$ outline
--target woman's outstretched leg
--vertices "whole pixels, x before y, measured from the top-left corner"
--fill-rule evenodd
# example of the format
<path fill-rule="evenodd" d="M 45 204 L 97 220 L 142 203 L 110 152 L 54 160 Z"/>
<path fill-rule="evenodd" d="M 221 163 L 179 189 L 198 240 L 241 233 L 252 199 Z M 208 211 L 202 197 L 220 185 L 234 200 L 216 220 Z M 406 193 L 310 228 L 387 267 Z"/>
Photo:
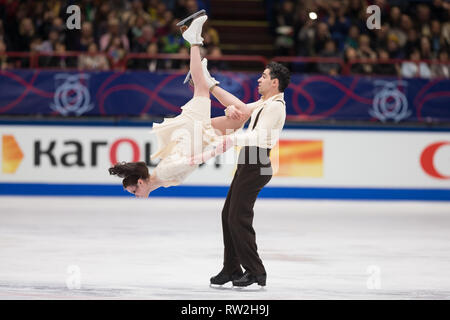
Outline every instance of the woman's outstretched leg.
<path fill-rule="evenodd" d="M 203 45 L 203 39 L 201 36 L 203 24 L 204 24 L 208 17 L 205 14 L 196 18 L 192 21 L 190 25 L 182 34 L 183 38 L 188 41 L 191 47 L 190 50 L 190 68 L 192 79 L 194 83 L 194 97 L 197 96 L 209 97 L 209 88 L 204 75 L 203 74 L 200 51 L 200 46 Z"/>
<path fill-rule="evenodd" d="M 194 83 L 194 97 L 197 96 L 209 97 L 209 88 L 203 73 L 201 61 L 200 49 L 200 45 L 192 45 L 190 51 L 190 68 L 192 79 Z"/>

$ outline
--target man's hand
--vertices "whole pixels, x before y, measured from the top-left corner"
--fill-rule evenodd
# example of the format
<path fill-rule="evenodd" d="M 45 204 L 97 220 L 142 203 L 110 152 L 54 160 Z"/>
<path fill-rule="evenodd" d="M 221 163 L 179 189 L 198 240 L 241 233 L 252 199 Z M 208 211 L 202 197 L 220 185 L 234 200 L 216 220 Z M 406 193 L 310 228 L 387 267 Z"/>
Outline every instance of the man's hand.
<path fill-rule="evenodd" d="M 243 114 L 236 106 L 232 105 L 231 105 L 226 108 L 225 115 L 229 118 L 233 119 L 234 120 L 240 120 L 243 118 Z"/>

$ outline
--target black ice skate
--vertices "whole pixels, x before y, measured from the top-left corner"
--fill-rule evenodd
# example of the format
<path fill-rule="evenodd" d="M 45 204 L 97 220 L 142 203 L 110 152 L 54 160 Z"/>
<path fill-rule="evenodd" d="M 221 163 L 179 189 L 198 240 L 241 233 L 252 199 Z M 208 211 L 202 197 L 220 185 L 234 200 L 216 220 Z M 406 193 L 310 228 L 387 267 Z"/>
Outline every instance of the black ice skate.
<path fill-rule="evenodd" d="M 231 274 L 225 273 L 223 269 L 220 273 L 215 276 L 211 277 L 210 281 L 210 285 L 214 285 L 221 286 L 231 281 L 233 281 L 241 278 L 245 274 L 240 270 L 236 271 Z"/>
<path fill-rule="evenodd" d="M 234 287 L 240 287 L 238 288 L 247 287 L 255 283 L 256 283 L 263 288 L 266 284 L 266 278 L 267 276 L 265 274 L 263 275 L 256 276 L 247 271 L 246 271 L 242 277 L 236 280 L 232 281 Z"/>

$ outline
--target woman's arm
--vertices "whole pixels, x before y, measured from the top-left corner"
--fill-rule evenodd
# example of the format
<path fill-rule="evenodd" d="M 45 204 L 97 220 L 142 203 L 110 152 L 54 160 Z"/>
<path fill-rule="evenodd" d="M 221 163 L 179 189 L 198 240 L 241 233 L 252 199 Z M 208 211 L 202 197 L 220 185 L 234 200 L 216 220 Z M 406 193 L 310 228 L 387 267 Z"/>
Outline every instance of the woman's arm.
<path fill-rule="evenodd" d="M 226 107 L 233 105 L 242 113 L 244 118 L 248 119 L 251 115 L 252 111 L 252 109 L 239 99 L 237 97 L 223 89 L 217 86 L 214 86 L 211 91 L 211 92 L 216 99 L 218 99 L 221 104 Z"/>
<path fill-rule="evenodd" d="M 190 158 L 190 165 L 194 165 L 203 163 L 225 152 L 229 149 L 234 145 L 234 141 L 229 136 L 225 136 L 224 138 L 214 149 L 206 151 L 200 154 L 195 155 Z"/>

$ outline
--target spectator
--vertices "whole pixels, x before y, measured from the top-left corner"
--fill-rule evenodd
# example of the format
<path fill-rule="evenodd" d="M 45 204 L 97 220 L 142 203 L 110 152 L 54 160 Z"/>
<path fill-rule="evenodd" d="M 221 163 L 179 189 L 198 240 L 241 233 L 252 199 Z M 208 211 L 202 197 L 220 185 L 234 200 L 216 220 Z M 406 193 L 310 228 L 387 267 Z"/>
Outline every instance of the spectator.
<path fill-rule="evenodd" d="M 157 37 L 160 38 L 167 35 L 171 32 L 172 28 L 172 24 L 174 20 L 173 15 L 171 11 L 165 11 L 162 17 L 159 21 L 157 25 L 156 34 Z M 177 23 L 180 20 L 176 20 Z"/>
<path fill-rule="evenodd" d="M 0 42 L 3 42 L 6 47 L 6 48 L 10 47 L 9 42 L 9 38 L 5 35 L 4 28 L 3 20 L 0 20 Z"/>
<path fill-rule="evenodd" d="M 323 74 L 332 75 L 330 76 L 335 76 L 338 74 L 339 70 L 339 65 L 338 63 L 334 63 L 320 62 L 317 67 L 318 67 L 318 71 Z M 321 52 L 320 56 L 326 58 L 337 58 L 338 54 L 336 46 L 335 41 L 329 39 L 325 44 L 324 50 Z"/>
<path fill-rule="evenodd" d="M 103 52 L 104 52 L 108 53 L 113 61 L 114 65 L 115 64 L 123 59 L 127 52 L 128 52 L 124 45 L 124 43 L 120 37 L 116 36 L 111 38 L 110 37 L 110 41 Z"/>
<path fill-rule="evenodd" d="M 312 45 L 313 52 L 312 56 L 313 55 L 319 54 L 324 48 L 325 44 L 331 37 L 329 31 L 328 25 L 324 22 L 320 22 L 317 24 L 315 37 L 313 39 L 313 47 Z"/>
<path fill-rule="evenodd" d="M 358 47 L 358 39 L 360 35 L 360 32 L 357 26 L 356 25 L 352 25 L 349 30 L 349 32 L 345 42 L 344 48 L 351 47 L 355 49 L 359 48 Z"/>
<path fill-rule="evenodd" d="M 442 35 L 441 25 L 440 21 L 436 20 L 432 20 L 431 23 L 431 34 L 430 36 L 431 48 L 433 52 L 440 52 L 441 47 L 444 45 L 445 41 Z"/>
<path fill-rule="evenodd" d="M 109 2 L 103 1 L 102 1 L 98 9 L 96 10 L 95 15 L 94 26 L 96 26 L 95 35 L 93 36 L 97 39 L 100 39 L 100 37 L 108 32 L 108 15 L 111 10 L 111 8 Z M 101 44 L 100 45 L 100 50 L 103 51 Z"/>
<path fill-rule="evenodd" d="M 150 59 L 146 59 L 142 60 L 144 66 L 148 71 L 153 72 L 163 68 L 163 61 L 159 59 L 151 58 Z M 146 49 L 146 53 L 150 55 L 154 55 L 158 54 L 158 44 L 156 43 L 150 43 Z"/>
<path fill-rule="evenodd" d="M 43 1 L 36 1 L 32 3 L 31 4 L 31 9 L 32 19 L 34 22 L 35 29 L 37 34 L 42 35 L 46 35 L 44 14 L 45 12 L 45 5 Z"/>
<path fill-rule="evenodd" d="M 344 47 L 344 43 L 350 27 L 351 23 L 350 19 L 346 15 L 347 8 L 346 4 L 341 1 L 336 0 L 332 0 L 329 6 L 328 11 L 328 16 L 326 21 L 328 25 L 330 33 L 332 39 L 336 41 L 337 46 L 338 50 L 342 50 Z"/>
<path fill-rule="evenodd" d="M 216 59 L 220 59 L 223 55 L 221 50 L 219 46 L 214 46 L 210 48 L 208 56 L 213 59 L 208 59 L 208 69 L 212 72 L 219 72 L 224 71 L 229 69 L 229 66 L 227 62 L 223 60 L 214 60 Z"/>
<path fill-rule="evenodd" d="M 133 49 L 132 51 L 135 52 L 146 52 L 146 51 L 148 47 L 151 43 L 157 42 L 154 29 L 150 24 L 143 26 L 141 35 L 137 38 L 134 41 L 132 45 Z"/>
<path fill-rule="evenodd" d="M 156 17 L 155 15 L 154 20 L 155 22 L 157 27 L 161 27 L 167 25 L 168 21 L 170 21 L 173 17 L 173 15 L 171 11 L 166 9 L 168 8 L 164 2 L 158 2 L 156 10 Z M 170 20 L 167 19 L 167 15 L 168 11 L 170 14 Z"/>
<path fill-rule="evenodd" d="M 42 44 L 37 47 L 36 48 L 37 51 L 41 52 L 50 53 L 55 51 L 56 49 L 56 44 L 60 42 L 59 39 L 59 34 L 58 30 L 55 29 L 51 29 L 48 35 L 48 39 L 43 42 L 42 43 Z"/>
<path fill-rule="evenodd" d="M 396 36 L 400 47 L 404 46 L 407 40 L 407 33 L 412 27 L 412 22 L 409 16 L 405 14 L 401 14 L 399 7 L 393 7 L 391 11 L 391 17 L 389 27 L 389 34 L 392 34 Z"/>
<path fill-rule="evenodd" d="M 344 62 L 348 64 L 349 65 L 349 69 L 348 71 L 352 74 L 359 74 L 363 73 L 363 70 L 361 65 L 358 61 L 357 63 L 358 58 L 357 53 L 355 49 L 351 47 L 349 47 L 345 50 L 344 55 Z"/>
<path fill-rule="evenodd" d="M 131 3 L 131 10 L 126 10 L 122 15 L 122 21 L 125 21 L 128 29 L 132 29 L 133 27 L 147 25 L 145 24 L 150 24 L 152 21 L 150 14 L 148 13 L 144 10 L 142 0 L 133 0 Z M 136 36 L 140 36 L 139 34 Z"/>
<path fill-rule="evenodd" d="M 413 49 L 419 47 L 420 43 L 416 29 L 412 28 L 408 31 L 407 41 L 404 47 L 404 51 L 407 57 L 408 56 L 409 56 Z"/>
<path fill-rule="evenodd" d="M 55 44 L 55 48 L 54 53 L 57 55 L 50 57 L 47 67 L 53 67 L 59 69 L 64 69 L 77 66 L 76 65 L 76 61 L 74 64 L 74 58 L 68 57 L 65 55 L 66 51 L 66 46 L 62 43 L 58 42 Z"/>
<path fill-rule="evenodd" d="M 398 28 L 398 30 L 401 26 L 401 18 L 402 14 L 401 9 L 397 6 L 392 6 L 389 13 L 389 25 L 391 29 Z"/>
<path fill-rule="evenodd" d="M 366 24 L 365 23 L 367 18 L 366 15 L 366 11 L 367 5 L 366 0 L 350 0 L 348 8 L 348 16 L 350 17 L 350 21 L 352 25 L 357 25 L 359 30 L 364 30 L 361 28 L 366 28 Z"/>
<path fill-rule="evenodd" d="M 385 48 L 387 47 L 389 31 L 390 31 L 389 25 L 387 23 L 383 23 L 385 24 L 382 24 L 380 29 L 374 29 L 373 31 L 373 35 L 374 37 L 373 42 L 374 48 Z"/>
<path fill-rule="evenodd" d="M 431 15 L 432 19 L 435 19 L 439 21 L 446 21 L 449 19 L 448 12 L 449 11 L 447 11 L 450 6 L 450 4 L 444 0 L 433 0 L 431 5 L 430 7 Z"/>
<path fill-rule="evenodd" d="M 7 55 L 5 54 L 6 50 L 6 46 L 4 42 L 1 39 L 0 42 L 0 70 L 3 70 L 9 68 L 10 66 Z"/>
<path fill-rule="evenodd" d="M 51 29 L 54 29 L 58 31 L 60 36 L 60 40 L 63 41 L 64 41 L 65 37 L 65 28 L 66 28 L 63 20 L 59 17 L 55 17 L 52 21 Z"/>
<path fill-rule="evenodd" d="M 308 19 L 304 25 L 299 29 L 296 39 L 297 40 L 296 49 L 297 55 L 302 56 L 309 56 L 313 55 L 312 48 L 316 31 L 316 24 L 315 20 Z"/>
<path fill-rule="evenodd" d="M 148 8 L 147 10 L 150 16 L 152 21 L 157 21 L 158 19 L 158 7 L 160 3 L 160 1 L 158 0 L 149 0 L 148 3 Z"/>
<path fill-rule="evenodd" d="M 179 48 L 178 54 L 182 56 L 186 57 L 186 59 L 174 60 L 172 66 L 173 69 L 179 70 L 186 73 L 189 71 L 189 49 L 185 46 L 183 46 Z"/>
<path fill-rule="evenodd" d="M 430 69 L 426 63 L 420 62 L 421 58 L 419 49 L 414 49 L 411 53 L 409 57 L 411 61 L 407 61 L 402 63 L 401 70 L 401 76 L 407 78 L 419 77 L 424 78 L 431 78 L 431 73 Z"/>
<path fill-rule="evenodd" d="M 20 36 L 18 40 L 18 45 L 17 49 L 20 51 L 29 51 L 30 49 L 30 43 L 35 34 L 35 31 L 33 23 L 31 19 L 29 18 L 25 18 L 20 22 L 19 33 Z"/>
<path fill-rule="evenodd" d="M 358 40 L 358 44 L 357 55 L 360 59 L 364 60 L 375 61 L 376 59 L 376 53 L 371 49 L 370 44 L 370 39 L 368 35 L 364 34 L 361 34 Z M 362 69 L 365 74 L 369 74 L 372 73 L 373 69 L 373 64 L 368 63 L 370 64 L 364 64 L 362 65 Z"/>
<path fill-rule="evenodd" d="M 446 48 L 450 47 L 450 20 L 448 21 L 443 23 L 441 29 L 442 39 L 443 37 L 444 42 L 443 46 L 448 47 Z M 449 10 L 449 16 L 450 14 L 450 8 Z"/>
<path fill-rule="evenodd" d="M 275 46 L 277 55 L 292 55 L 294 52 L 294 43 L 293 39 L 294 25 L 294 17 L 293 12 L 295 12 L 295 6 L 294 2 L 290 0 L 287 0 L 281 3 L 281 7 L 276 15 L 276 33 Z"/>
<path fill-rule="evenodd" d="M 204 47 L 208 50 L 212 47 L 218 46 L 220 42 L 218 31 L 210 25 L 209 21 L 206 21 L 206 22 L 203 27 L 203 39 Z"/>
<path fill-rule="evenodd" d="M 431 31 L 430 30 L 430 24 L 429 26 L 430 20 L 430 8 L 428 5 L 424 4 L 418 4 L 416 7 L 416 21 L 418 26 L 420 26 L 420 33 L 426 36 L 430 36 Z"/>
<path fill-rule="evenodd" d="M 192 14 L 200 10 L 199 9 L 199 8 L 197 0 L 186 0 L 186 7 L 188 15 Z"/>
<path fill-rule="evenodd" d="M 124 51 L 129 51 L 129 40 L 125 35 L 120 32 L 120 21 L 116 18 L 111 18 L 108 23 L 108 32 L 100 37 L 100 50 L 107 53 L 114 41 L 114 46 L 122 47 Z M 118 40 L 121 43 L 117 43 Z M 112 40 L 115 39 L 115 41 Z"/>
<path fill-rule="evenodd" d="M 186 6 L 186 0 L 177 0 L 174 9 L 174 16 L 176 19 L 180 19 L 180 20 L 188 16 L 188 12 Z"/>
<path fill-rule="evenodd" d="M 137 17 L 136 18 L 135 23 L 130 27 L 127 35 L 129 40 L 131 44 L 131 50 L 134 51 L 134 44 L 138 38 L 142 36 L 143 29 L 146 24 L 147 26 L 145 18 L 143 16 L 139 16 Z"/>
<path fill-rule="evenodd" d="M 382 75 L 393 76 L 398 74 L 399 70 L 398 71 L 398 66 L 389 62 L 389 54 L 386 49 L 380 48 L 379 48 L 377 52 L 378 56 L 378 62 L 374 67 L 374 73 L 378 75 Z"/>
<path fill-rule="evenodd" d="M 449 55 L 449 51 L 444 48 L 442 48 L 439 53 L 438 58 L 439 58 L 438 62 L 440 63 L 436 64 L 433 64 L 431 68 L 431 72 L 433 77 L 436 78 L 450 78 L 450 65 L 448 57 Z"/>
<path fill-rule="evenodd" d="M 160 41 L 161 45 L 161 52 L 164 53 L 178 53 L 180 49 L 180 47 L 184 46 L 188 46 L 184 40 L 181 35 L 179 31 L 179 27 L 175 26 L 178 21 L 179 20 L 173 20 L 171 24 L 171 28 L 170 33 L 162 37 Z"/>
<path fill-rule="evenodd" d="M 420 40 L 420 52 L 422 59 L 429 60 L 430 60 L 435 57 L 432 51 L 430 41 L 428 37 L 424 36 L 422 36 Z"/>
<path fill-rule="evenodd" d="M 93 43 L 95 43 L 93 28 L 92 23 L 88 21 L 86 21 L 82 23 L 81 35 L 78 46 L 80 51 L 88 51 L 89 46 Z"/>
<path fill-rule="evenodd" d="M 402 49 L 401 47 L 400 49 L 398 38 L 394 35 L 392 34 L 388 36 L 387 46 L 387 50 L 391 59 L 403 59 L 404 57 L 404 53 Z"/>
<path fill-rule="evenodd" d="M 78 68 L 82 70 L 98 70 L 105 71 L 109 69 L 109 65 L 108 61 L 104 55 L 98 53 L 98 48 L 95 42 L 89 43 L 88 50 L 87 49 L 88 54 L 84 54 L 80 55 L 78 62 Z"/>

